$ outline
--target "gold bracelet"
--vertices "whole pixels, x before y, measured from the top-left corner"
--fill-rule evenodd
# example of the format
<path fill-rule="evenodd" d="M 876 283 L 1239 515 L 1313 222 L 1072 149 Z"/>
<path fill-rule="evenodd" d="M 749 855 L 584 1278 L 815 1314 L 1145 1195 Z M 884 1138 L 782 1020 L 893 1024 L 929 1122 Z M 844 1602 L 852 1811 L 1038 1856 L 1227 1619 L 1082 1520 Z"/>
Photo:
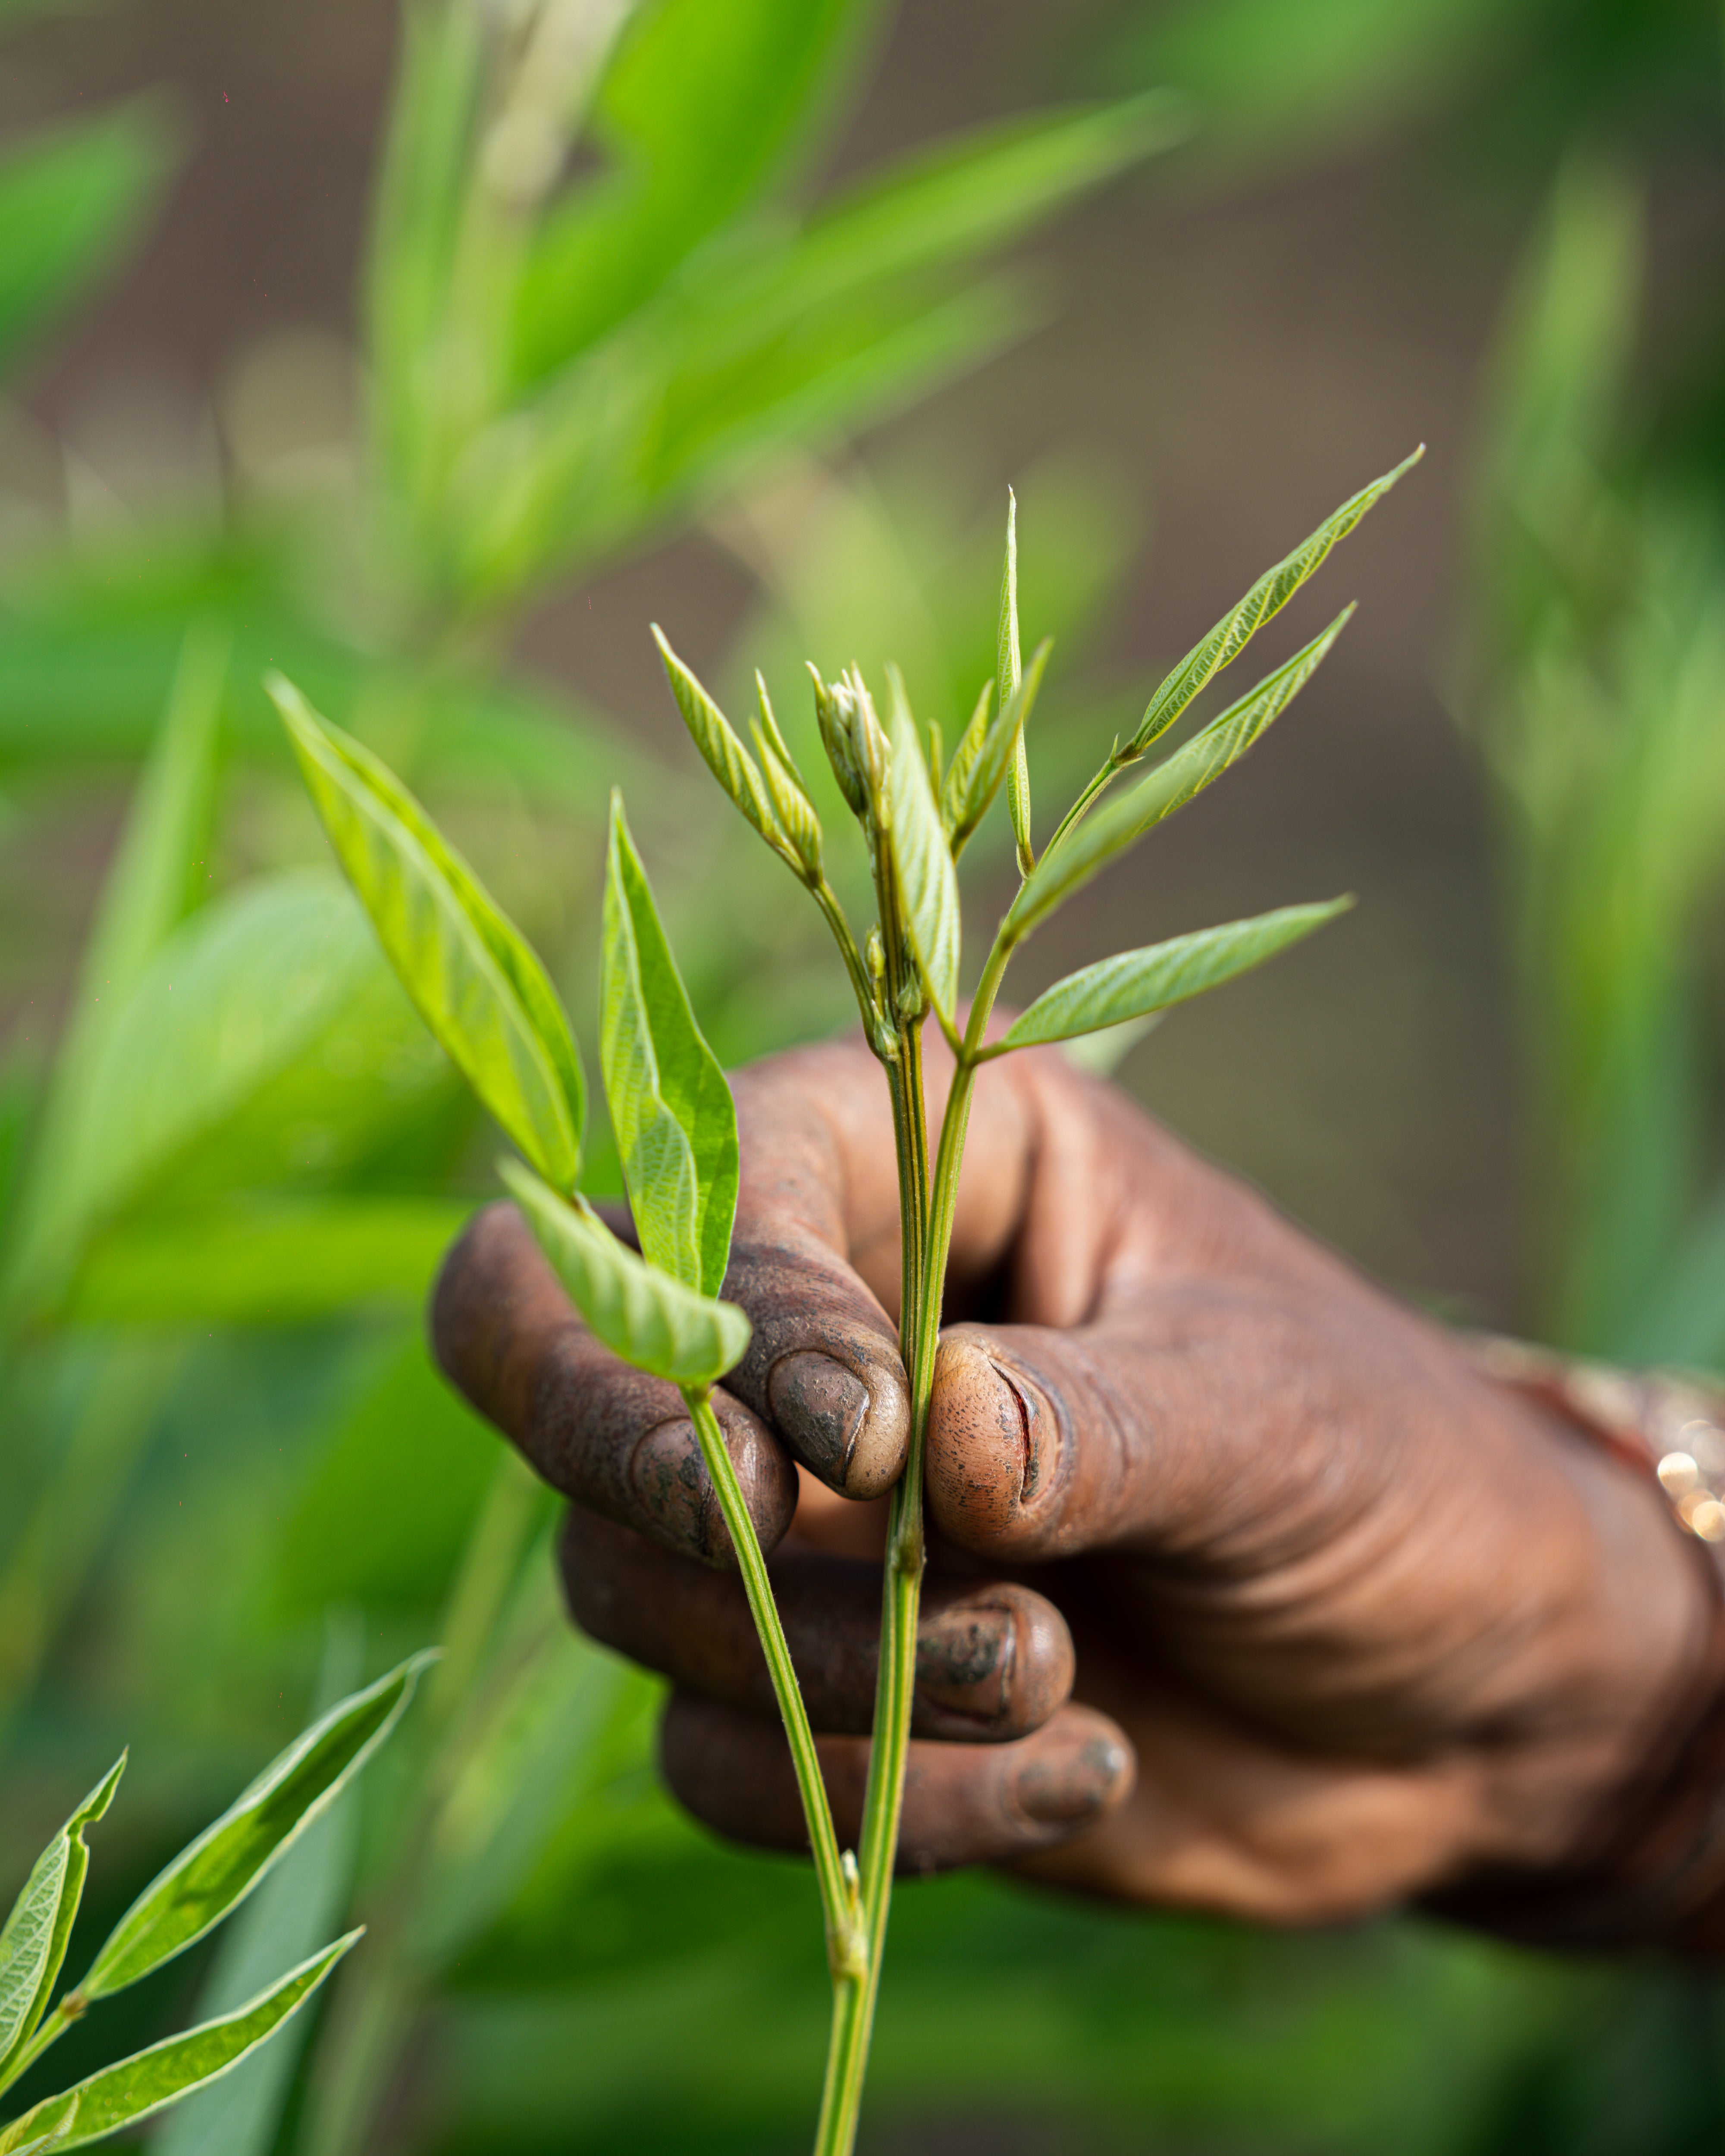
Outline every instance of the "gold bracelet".
<path fill-rule="evenodd" d="M 1664 1373 L 1632 1373 L 1500 1337 L 1481 1336 L 1473 1342 L 1475 1358 L 1487 1373 L 1536 1398 L 1583 1427 L 1631 1466 L 1653 1471 L 1682 1530 L 1712 1544 L 1725 1543 L 1725 1389 Z"/>

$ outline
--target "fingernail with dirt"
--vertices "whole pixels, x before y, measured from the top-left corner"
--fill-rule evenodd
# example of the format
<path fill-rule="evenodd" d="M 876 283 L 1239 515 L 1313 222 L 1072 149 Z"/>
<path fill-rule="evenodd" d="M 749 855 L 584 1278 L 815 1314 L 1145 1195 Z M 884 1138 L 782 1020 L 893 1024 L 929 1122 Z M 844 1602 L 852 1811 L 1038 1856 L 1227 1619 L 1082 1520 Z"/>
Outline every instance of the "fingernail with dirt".
<path fill-rule="evenodd" d="M 883 1374 L 875 1384 L 827 1353 L 801 1349 L 784 1355 L 775 1363 L 768 1381 L 768 1403 L 774 1422 L 799 1459 L 830 1486 L 856 1499 L 874 1496 L 890 1486 L 901 1466 L 907 1419 L 901 1387 Z"/>
<path fill-rule="evenodd" d="M 1135 1773 L 1132 1754 L 1118 1730 L 1101 1715 L 1074 1708 L 1064 1722 L 1027 1744 L 1026 1755 L 1014 1775 L 1010 1794 L 1014 1805 L 1038 1826 L 1079 1829 L 1093 1820 L 1127 1793 Z"/>
<path fill-rule="evenodd" d="M 629 1467 L 629 1484 L 646 1517 L 639 1523 L 660 1542 L 696 1555 L 706 1563 L 727 1565 L 735 1562 L 730 1538 L 718 1510 L 692 1423 L 685 1418 L 664 1423 L 644 1433 L 635 1447 Z"/>

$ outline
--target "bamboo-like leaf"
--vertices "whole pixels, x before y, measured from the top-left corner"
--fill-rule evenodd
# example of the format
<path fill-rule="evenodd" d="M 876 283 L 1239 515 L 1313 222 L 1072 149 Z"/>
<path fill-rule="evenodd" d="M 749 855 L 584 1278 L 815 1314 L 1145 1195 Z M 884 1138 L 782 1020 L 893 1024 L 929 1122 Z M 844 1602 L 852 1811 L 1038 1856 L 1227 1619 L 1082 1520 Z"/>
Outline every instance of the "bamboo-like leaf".
<path fill-rule="evenodd" d="M 698 1294 L 654 1268 L 619 1240 L 583 1201 L 566 1202 L 521 1163 L 505 1158 L 498 1169 L 550 1264 L 593 1332 L 622 1360 L 652 1375 L 686 1385 L 713 1383 L 739 1361 L 751 1337 L 749 1321 L 737 1306 Z"/>
<path fill-rule="evenodd" d="M 95 2142 L 141 2121 L 221 2076 L 268 2040 L 305 2001 L 362 1934 L 357 1929 L 307 1959 L 236 2013 L 210 2021 L 101 2070 L 63 2093 L 45 2099 L 0 2132 L 0 2156 L 23 2156 L 28 2148 L 72 2149 Z"/>
<path fill-rule="evenodd" d="M 1259 628 L 1272 618 L 1322 565 L 1333 547 L 1356 528 L 1369 511 L 1424 454 L 1423 444 L 1394 469 L 1370 483 L 1344 503 L 1296 548 L 1264 574 L 1238 603 L 1171 671 L 1153 696 L 1131 742 L 1132 752 L 1141 754 L 1172 726 L 1209 680 L 1236 657 Z"/>
<path fill-rule="evenodd" d="M 267 681 L 331 843 L 390 959 L 429 1027 L 501 1127 L 552 1182 L 572 1188 L 578 1171 L 585 1105 L 584 1080 L 578 1050 L 552 985 L 536 955 L 411 795 L 368 749 L 318 718 L 293 685 L 277 674 Z"/>
<path fill-rule="evenodd" d="M 675 699 L 693 741 L 716 780 L 747 820 L 771 847 L 794 866 L 798 865 L 793 849 L 777 820 L 762 775 L 725 716 L 689 668 L 676 655 L 657 623 L 650 625 Z"/>
<path fill-rule="evenodd" d="M 1013 1024 L 993 1052 L 1074 1038 L 1154 1014 L 1245 973 L 1310 933 L 1353 904 L 1350 896 L 1327 902 L 1296 906 L 1179 937 L 1101 961 L 1066 977 L 1036 998 Z"/>
<path fill-rule="evenodd" d="M 952 850 L 955 861 L 987 813 L 1003 780 L 1023 752 L 1024 732 L 1053 645 L 1044 639 L 993 722 L 985 732 L 960 793 L 948 787 L 942 819 L 951 833 Z"/>
<path fill-rule="evenodd" d="M 1051 844 L 1009 909 L 1006 927 L 1014 942 L 1020 941 L 1069 896 L 1155 824 L 1177 811 L 1242 757 L 1295 697 L 1324 658 L 1354 609 L 1350 604 L 1324 632 L 1153 769 L 1133 788 L 1082 822 L 1070 826 Z"/>
<path fill-rule="evenodd" d="M 126 1765 L 125 1753 L 79 1806 L 38 1859 L 0 1933 L 0 2088 L 16 2076 L 7 2068 L 25 2049 L 39 2023 L 61 1968 L 87 1873 L 89 1856 L 83 1830 L 106 1812 Z"/>
<path fill-rule="evenodd" d="M 765 732 L 778 762 L 798 788 L 807 797 L 809 790 L 807 783 L 778 724 L 763 675 L 757 668 L 755 674 L 759 724 Z"/>
<path fill-rule="evenodd" d="M 954 864 L 932 789 L 922 746 L 896 669 L 890 668 L 888 730 L 891 752 L 891 841 L 908 932 L 932 1001 L 946 1025 L 952 1026 L 956 1011 L 960 949 L 960 911 Z"/>
<path fill-rule="evenodd" d="M 138 1980 L 206 1934 L 247 1896 L 312 1821 L 323 1813 L 390 1733 L 411 1697 L 419 1674 L 437 1656 L 429 1650 L 418 1654 L 339 1704 L 309 1727 L 256 1779 L 226 1811 L 145 1888 L 105 1942 L 79 1990 L 88 1999 L 110 1994 Z"/>
<path fill-rule="evenodd" d="M 59 1045 L 53 1083 L 28 1161 L 8 1270 L 25 1305 L 51 1303 L 92 1212 L 88 1173 L 91 1157 L 112 1146 L 111 1103 L 102 1101 L 97 1080 L 105 1050 L 155 955 L 208 886 L 205 869 L 215 788 L 217 737 L 228 665 L 228 637 L 210 624 L 196 624 L 187 634 L 166 709 L 140 775 L 81 961 L 74 999 Z M 111 1204 L 116 1195 L 110 1181 L 95 1200 Z M 139 1118 L 127 1114 L 126 1137 L 132 1141 Z"/>
<path fill-rule="evenodd" d="M 1019 688 L 1022 676 L 1018 611 L 1015 494 L 1009 488 L 1009 510 L 997 636 L 997 697 L 1003 713 Z M 1030 835 L 1030 796 L 1027 748 L 1021 727 L 1012 744 L 1009 763 L 1009 803 L 1021 880 L 1029 875 L 1034 863 Z"/>
<path fill-rule="evenodd" d="M 799 865 L 810 877 L 818 880 L 821 875 L 823 834 L 819 819 L 793 765 L 780 755 L 772 738 L 757 719 L 752 727 L 763 777 L 777 817 Z"/>
<path fill-rule="evenodd" d="M 603 911 L 601 1050 L 607 1097 L 641 1247 L 649 1262 L 698 1294 L 717 1295 L 727 1266 L 738 1180 L 738 1137 L 734 1102 L 721 1070 L 696 1024 L 625 820 L 620 795 L 614 792 Z"/>
<path fill-rule="evenodd" d="M 992 680 L 984 682 L 968 721 L 956 744 L 941 786 L 942 819 L 950 841 L 953 840 L 963 813 L 973 773 L 988 735 L 995 685 Z"/>

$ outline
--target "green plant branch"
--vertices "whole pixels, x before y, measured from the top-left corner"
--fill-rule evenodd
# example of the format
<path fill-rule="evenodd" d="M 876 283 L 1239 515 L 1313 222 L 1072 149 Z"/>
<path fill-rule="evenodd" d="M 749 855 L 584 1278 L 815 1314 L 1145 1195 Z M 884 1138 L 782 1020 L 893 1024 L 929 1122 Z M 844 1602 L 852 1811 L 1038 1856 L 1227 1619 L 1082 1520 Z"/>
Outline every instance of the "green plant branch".
<path fill-rule="evenodd" d="M 829 1958 L 835 1982 L 862 1974 L 864 1948 L 855 1892 L 841 1860 L 819 1761 L 759 1542 L 706 1385 L 681 1387 L 736 1553 L 743 1584 L 784 1723 L 809 1835 L 826 1928 Z"/>

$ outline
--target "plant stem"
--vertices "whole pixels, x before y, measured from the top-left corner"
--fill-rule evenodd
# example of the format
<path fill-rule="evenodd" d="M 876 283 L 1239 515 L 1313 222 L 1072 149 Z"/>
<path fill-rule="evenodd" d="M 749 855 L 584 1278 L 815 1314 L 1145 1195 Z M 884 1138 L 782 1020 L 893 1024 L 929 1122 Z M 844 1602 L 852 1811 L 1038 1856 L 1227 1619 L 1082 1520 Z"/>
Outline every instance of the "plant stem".
<path fill-rule="evenodd" d="M 931 1188 L 928 1178 L 919 1032 L 901 1029 L 900 1060 L 888 1067 L 901 1161 L 901 1199 L 905 1299 L 901 1318 L 901 1347 L 911 1386 L 911 1428 L 906 1467 L 893 1491 L 884 1580 L 880 1659 L 862 1840 L 861 1885 L 867 1943 L 866 1968 L 857 1999 L 837 1997 L 815 2156 L 850 2156 L 856 2133 L 884 1953 L 907 1763 L 914 1694 L 917 1626 L 925 1553 L 923 1517 L 924 1459 L 945 1281 L 963 1150 L 982 1040 L 1014 942 L 1002 931 L 991 950 L 973 1004 L 944 1112 Z M 920 1175 L 907 1182 L 901 1167 L 907 1150 L 921 1162 Z M 920 1143 L 904 1144 L 906 1126 Z"/>
<path fill-rule="evenodd" d="M 743 1584 L 784 1723 L 809 1836 L 825 1921 L 829 1957 L 835 1983 L 860 1976 L 863 1945 L 855 1892 L 841 1861 L 819 1761 L 756 1531 L 706 1386 L 688 1386 L 681 1389 L 737 1553 Z"/>

